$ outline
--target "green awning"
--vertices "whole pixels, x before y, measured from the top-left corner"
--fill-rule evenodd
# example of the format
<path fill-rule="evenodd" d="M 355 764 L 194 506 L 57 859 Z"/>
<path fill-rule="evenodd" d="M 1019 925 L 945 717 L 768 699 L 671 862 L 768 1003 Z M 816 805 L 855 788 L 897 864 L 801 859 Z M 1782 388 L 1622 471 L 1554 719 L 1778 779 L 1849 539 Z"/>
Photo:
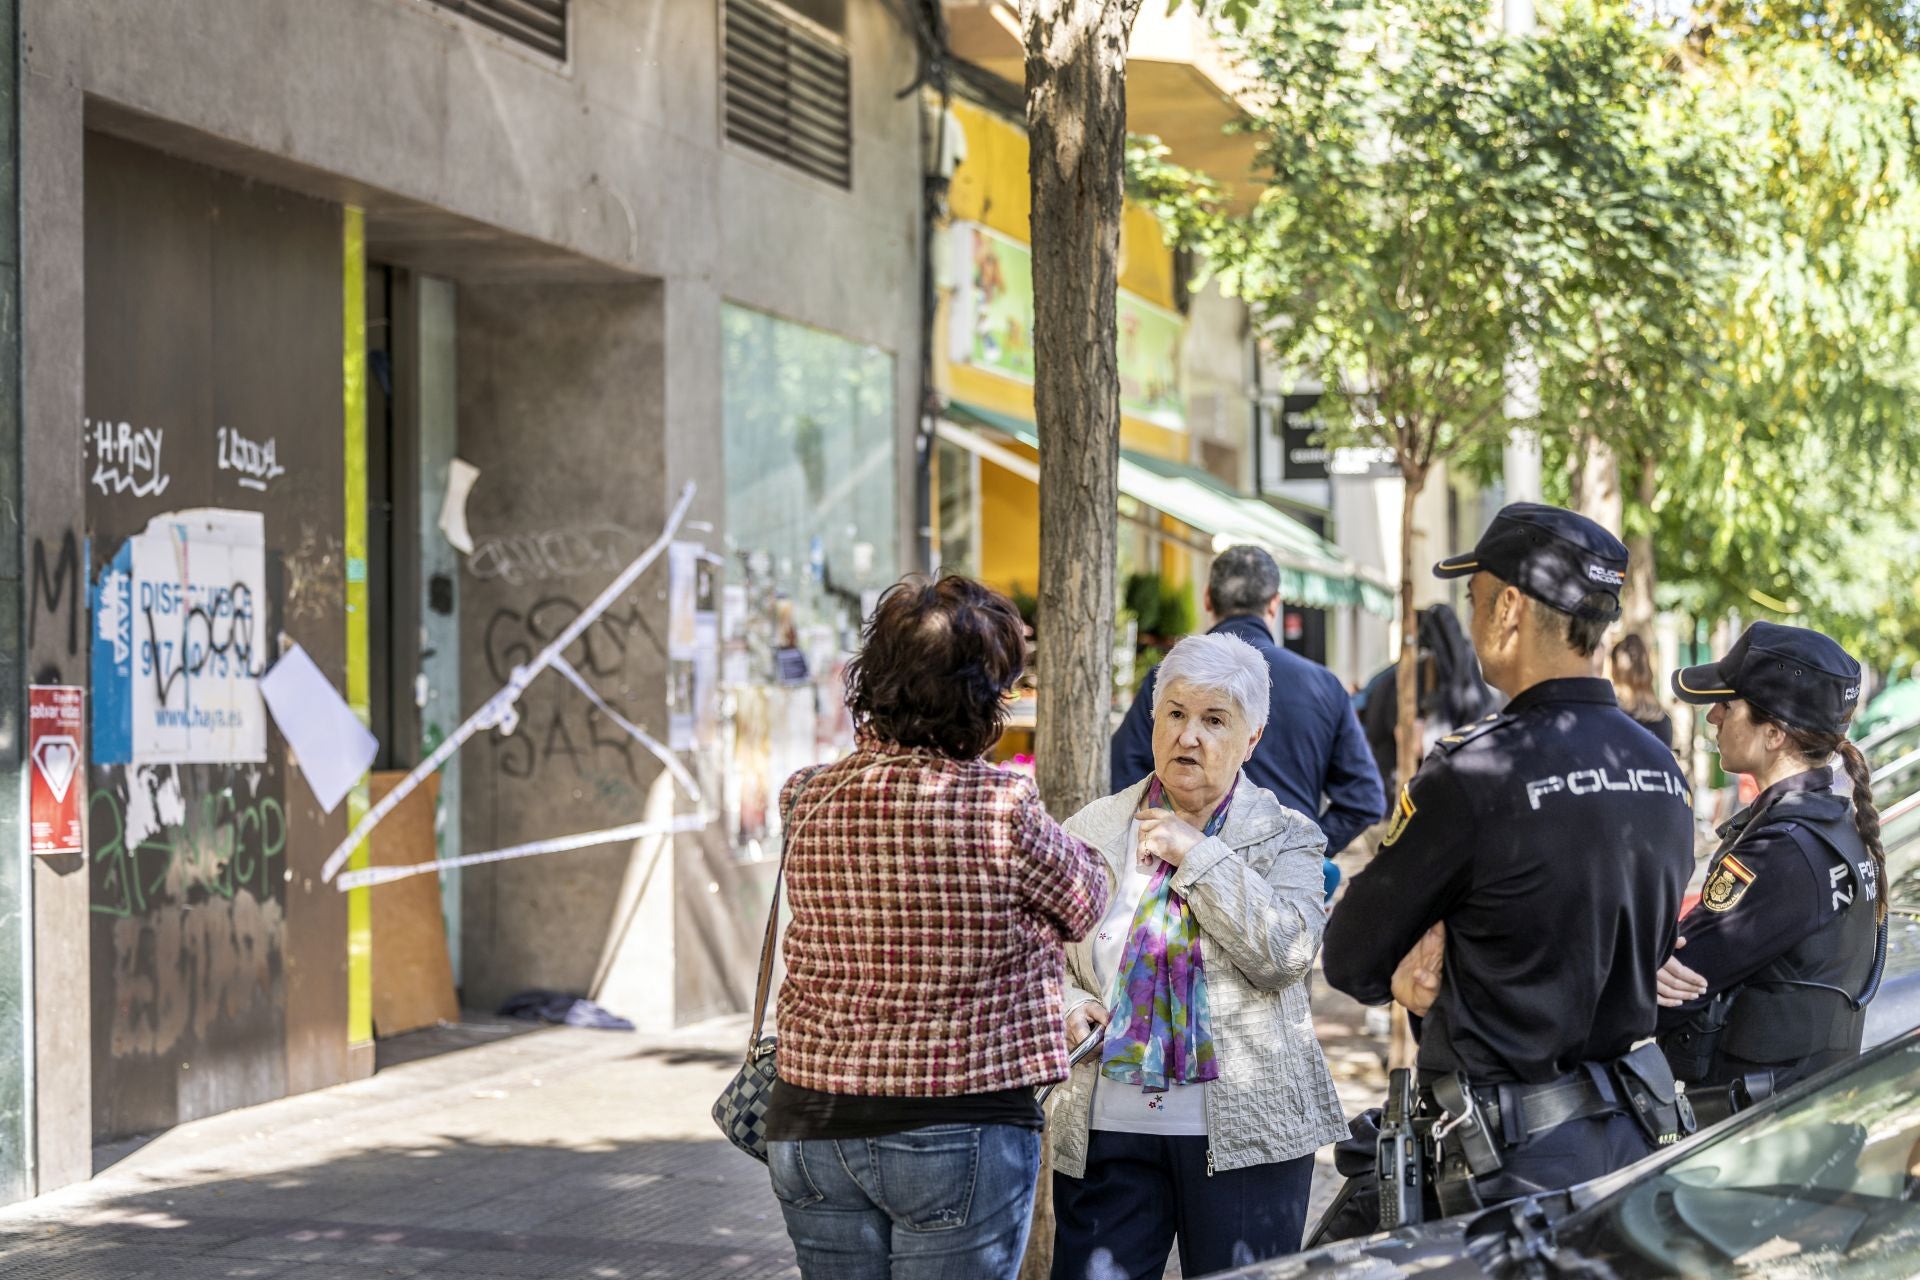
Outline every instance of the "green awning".
<path fill-rule="evenodd" d="M 1265 502 L 1236 493 L 1203 471 L 1123 449 L 1119 460 L 1118 489 L 1123 494 L 1210 537 L 1215 549 L 1241 543 L 1261 546 L 1273 555 L 1281 571 L 1281 597 L 1288 602 L 1320 608 L 1356 605 L 1388 619 L 1396 615 L 1393 592 L 1344 555 L 1337 546 Z M 989 428 L 1035 448 L 1038 442 L 1034 423 L 951 400 L 945 415 L 956 424 Z"/>

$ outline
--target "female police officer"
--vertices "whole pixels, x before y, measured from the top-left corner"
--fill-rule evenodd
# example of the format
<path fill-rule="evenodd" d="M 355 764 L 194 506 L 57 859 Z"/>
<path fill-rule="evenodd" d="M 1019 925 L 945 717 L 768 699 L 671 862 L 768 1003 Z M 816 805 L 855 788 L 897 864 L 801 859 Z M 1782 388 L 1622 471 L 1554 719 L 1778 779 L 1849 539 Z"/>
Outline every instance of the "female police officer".
<path fill-rule="evenodd" d="M 1721 661 L 1678 670 L 1672 688 L 1684 702 L 1709 705 L 1724 768 L 1751 774 L 1761 789 L 1754 802 L 1719 829 L 1723 841 L 1710 866 L 1700 902 L 1682 921 L 1676 951 L 1656 976 L 1662 1047 L 1704 1123 L 1860 1051 L 1864 1015 L 1884 959 L 1884 859 L 1866 762 L 1845 734 L 1860 692 L 1860 665 L 1832 640 L 1814 631 L 1759 622 L 1750 627 Z M 1851 796 L 1834 791 L 1831 761 L 1837 752 L 1852 782 Z"/>

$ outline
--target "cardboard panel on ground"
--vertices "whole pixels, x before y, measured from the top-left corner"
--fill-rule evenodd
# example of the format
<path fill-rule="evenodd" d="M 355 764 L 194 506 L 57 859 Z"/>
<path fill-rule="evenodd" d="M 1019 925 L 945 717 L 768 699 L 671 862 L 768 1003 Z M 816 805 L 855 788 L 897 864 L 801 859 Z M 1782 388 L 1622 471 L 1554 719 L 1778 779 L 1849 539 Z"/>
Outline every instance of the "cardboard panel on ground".
<path fill-rule="evenodd" d="M 384 1038 L 459 1018 L 459 1004 L 450 962 L 438 874 L 430 871 L 371 888 L 373 1021 L 376 1035 Z M 373 831 L 369 856 L 373 867 L 415 865 L 436 859 L 435 814 L 440 777 L 433 775 L 417 788 Z M 370 800 L 377 806 L 405 775 L 404 771 L 382 771 L 373 775 Z"/>

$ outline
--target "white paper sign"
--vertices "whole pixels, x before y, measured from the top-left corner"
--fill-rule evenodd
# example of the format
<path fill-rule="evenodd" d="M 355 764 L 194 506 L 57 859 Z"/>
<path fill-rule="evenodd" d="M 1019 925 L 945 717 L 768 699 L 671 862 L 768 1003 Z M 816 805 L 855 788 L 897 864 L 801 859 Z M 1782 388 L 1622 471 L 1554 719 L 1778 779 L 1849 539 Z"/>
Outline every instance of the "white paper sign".
<path fill-rule="evenodd" d="M 301 770 L 322 808 L 330 814 L 372 765 L 378 750 L 377 739 L 361 722 L 346 701 L 302 648 L 294 644 L 260 682 L 260 691 L 277 724 L 293 750 Z"/>
<path fill-rule="evenodd" d="M 469 495 L 481 472 L 477 468 L 457 457 L 450 461 L 447 489 L 438 521 L 438 526 L 451 545 L 462 554 L 472 554 L 475 544 L 468 529 L 466 507 Z"/>

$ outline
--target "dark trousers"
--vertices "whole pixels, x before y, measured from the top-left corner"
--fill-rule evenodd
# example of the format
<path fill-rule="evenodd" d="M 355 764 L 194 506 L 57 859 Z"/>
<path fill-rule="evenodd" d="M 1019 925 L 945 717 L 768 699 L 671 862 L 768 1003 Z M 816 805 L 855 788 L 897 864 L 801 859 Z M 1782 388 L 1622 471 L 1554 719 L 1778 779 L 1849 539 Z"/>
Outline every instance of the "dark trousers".
<path fill-rule="evenodd" d="M 1051 1280 L 1159 1280 L 1177 1238 L 1182 1274 L 1196 1277 L 1290 1254 L 1299 1250 L 1312 1181 L 1313 1156 L 1207 1174 L 1207 1138 L 1199 1136 L 1161 1137 L 1094 1130 L 1090 1134 L 1085 1178 L 1072 1178 L 1055 1172 L 1053 1183 L 1056 1230 Z"/>

